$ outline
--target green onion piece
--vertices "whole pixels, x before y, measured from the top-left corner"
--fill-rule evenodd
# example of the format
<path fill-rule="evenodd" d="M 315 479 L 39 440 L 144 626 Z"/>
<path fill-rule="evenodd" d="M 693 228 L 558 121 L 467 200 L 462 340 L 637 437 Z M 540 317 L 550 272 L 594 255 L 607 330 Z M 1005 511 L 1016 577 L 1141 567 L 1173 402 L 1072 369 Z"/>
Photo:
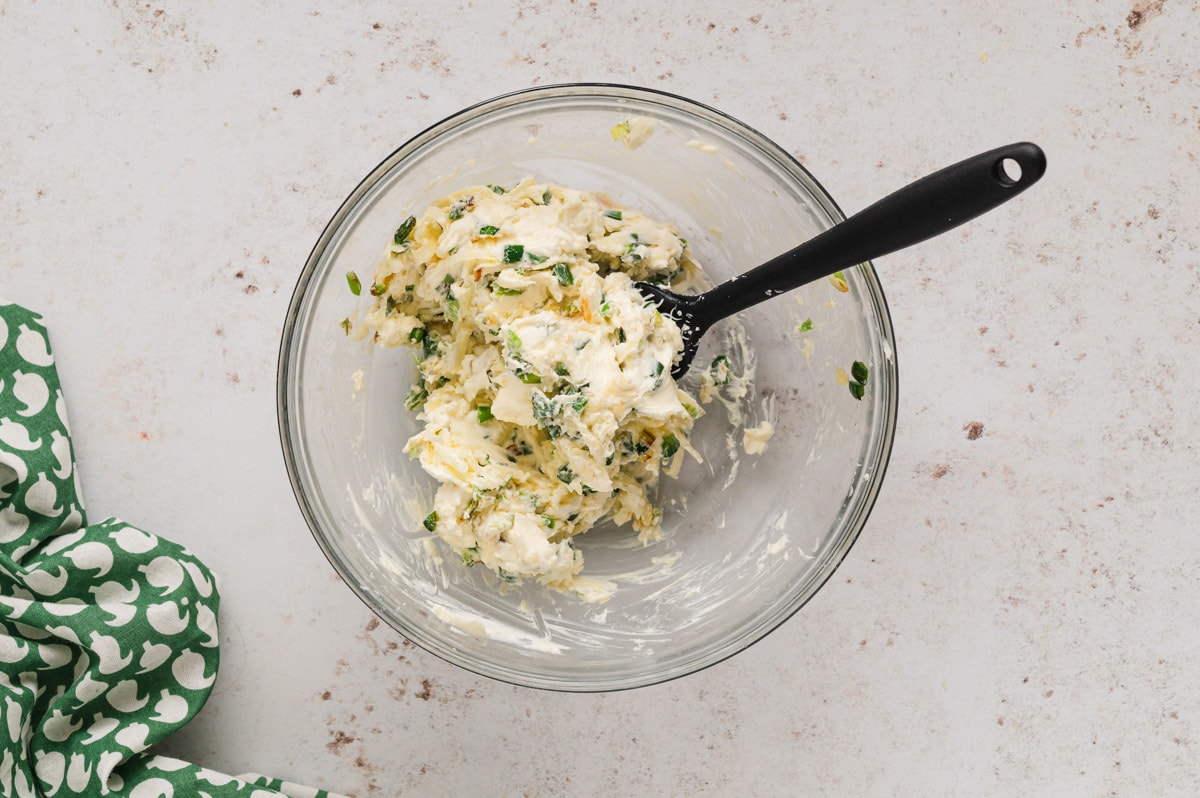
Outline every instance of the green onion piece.
<path fill-rule="evenodd" d="M 534 373 L 526 372 L 518 375 L 519 380 L 523 383 L 528 384 L 537 384 L 542 382 L 540 376 Z"/>
<path fill-rule="evenodd" d="M 460 315 L 460 305 L 457 299 L 453 297 L 449 297 L 447 301 L 447 307 L 446 316 L 450 321 L 455 322 L 459 321 Z"/>
<path fill-rule="evenodd" d="M 494 416 L 492 412 L 491 406 L 485 405 L 480 405 L 477 409 L 477 417 L 480 424 L 494 419 Z"/>
<path fill-rule="evenodd" d="M 455 277 L 449 273 L 444 276 L 443 281 L 443 285 L 452 285 L 455 281 Z"/>
<path fill-rule="evenodd" d="M 361 294 L 361 283 L 357 275 L 354 271 L 347 271 L 346 277 L 350 290 L 353 295 L 358 296 Z"/>
<path fill-rule="evenodd" d="M 439 519 L 436 511 L 429 514 L 423 521 L 423 525 L 427 530 L 431 532 L 435 531 Z"/>
<path fill-rule="evenodd" d="M 516 331 L 509 330 L 507 336 L 507 340 L 510 351 L 514 354 L 518 353 L 520 351 L 522 344 L 520 337 L 514 332 Z"/>
<path fill-rule="evenodd" d="M 524 250 L 524 246 L 519 244 L 509 245 L 504 247 L 503 263 L 510 264 L 520 261 L 523 256 Z"/>
<path fill-rule="evenodd" d="M 492 190 L 495 194 L 502 194 L 506 193 L 506 189 L 500 186 L 493 184 L 486 184 L 488 188 Z"/>
<path fill-rule="evenodd" d="M 663 435 L 661 442 L 662 459 L 668 459 L 674 455 L 680 448 L 680 443 L 677 437 L 671 433 L 667 433 Z"/>
<path fill-rule="evenodd" d="M 493 284 L 492 289 L 493 294 L 500 296 L 514 296 L 523 294 L 524 290 L 523 288 L 509 288 Z"/>
<path fill-rule="evenodd" d="M 420 342 L 425 338 L 426 330 L 422 327 L 412 329 L 409 334 L 408 339 L 410 343 L 416 343 Z"/>
<path fill-rule="evenodd" d="M 527 253 L 526 257 L 531 261 L 535 263 L 540 263 L 545 262 L 548 258 L 548 256 L 531 253 Z"/>
<path fill-rule="evenodd" d="M 486 225 L 479 228 L 479 236 L 494 236 L 498 233 L 499 229 L 498 227 L 491 225 Z"/>
<path fill-rule="evenodd" d="M 539 390 L 535 390 L 532 395 L 531 406 L 532 404 L 532 414 L 536 420 L 544 420 L 558 415 L 560 409 L 556 403 L 547 397 Z"/>
<path fill-rule="evenodd" d="M 343 318 L 339 324 L 347 335 L 351 332 L 351 323 L 349 317 Z"/>
<path fill-rule="evenodd" d="M 414 386 L 406 398 L 405 405 L 407 410 L 414 411 L 421 407 L 426 401 L 428 394 L 424 387 Z"/>
<path fill-rule="evenodd" d="M 863 398 L 865 391 L 865 384 L 851 380 L 847 385 L 852 396 L 858 400 Z"/>
<path fill-rule="evenodd" d="M 394 313 L 397 305 L 395 298 L 393 296 L 389 295 L 386 300 L 385 309 L 385 316 L 389 316 Z"/>
<path fill-rule="evenodd" d="M 557 375 L 563 377 L 570 377 L 569 371 L 565 363 L 561 362 L 557 362 L 554 367 L 554 370 Z"/>
<path fill-rule="evenodd" d="M 623 327 L 619 327 L 617 331 L 618 333 L 618 343 L 624 343 L 627 341 L 627 337 Z"/>
<path fill-rule="evenodd" d="M 611 311 L 611 305 L 607 301 L 603 301 L 601 305 L 599 311 L 601 316 L 606 317 L 610 315 Z"/>
<path fill-rule="evenodd" d="M 548 205 L 552 199 L 552 195 L 550 191 L 546 190 L 543 194 L 542 199 L 543 201 L 543 205 Z"/>
<path fill-rule="evenodd" d="M 386 292 L 387 288 L 384 284 L 378 283 L 374 283 L 371 288 L 369 292 L 371 296 L 377 297 L 382 295 Z"/>
<path fill-rule="evenodd" d="M 710 372 L 715 384 L 719 386 L 729 385 L 730 366 L 729 359 L 723 355 L 718 355 L 712 362 L 710 366 Z"/>
<path fill-rule="evenodd" d="M 575 479 L 575 475 L 568 465 L 563 465 L 558 469 L 557 474 L 558 479 L 565 483 L 570 484 Z"/>
<path fill-rule="evenodd" d="M 564 286 L 569 286 L 574 284 L 574 279 L 573 274 L 568 264 L 564 263 L 558 263 L 553 266 L 553 271 L 560 284 Z"/>
<path fill-rule="evenodd" d="M 427 358 L 439 352 L 437 341 L 432 334 L 424 334 L 422 341 L 423 356 Z"/>
<path fill-rule="evenodd" d="M 865 385 L 868 379 L 869 371 L 867 366 L 863 363 L 859 361 L 854 361 L 851 370 L 851 375 L 856 382 Z"/>
<path fill-rule="evenodd" d="M 622 220 L 622 212 L 619 210 L 607 210 L 603 212 L 603 216 L 616 220 Z"/>
<path fill-rule="evenodd" d="M 572 406 L 577 413 L 581 413 L 586 407 L 588 403 L 588 399 L 581 394 L 573 401 Z"/>
<path fill-rule="evenodd" d="M 547 527 L 551 529 L 555 528 L 556 520 L 552 517 L 548 515 L 542 515 L 541 517 L 545 523 Z"/>
<path fill-rule="evenodd" d="M 398 245 L 403 244 L 411 235 L 415 227 L 416 221 L 415 216 L 410 216 L 404 220 L 394 233 L 394 243 Z"/>
<path fill-rule="evenodd" d="M 472 566 L 479 562 L 479 558 L 478 557 L 479 551 L 478 547 L 471 547 L 471 548 L 463 550 L 462 555 L 463 562 L 467 566 Z"/>
<path fill-rule="evenodd" d="M 811 318 L 810 318 L 803 321 L 799 327 L 800 332 L 804 332 L 811 331 L 813 328 L 813 322 Z"/>

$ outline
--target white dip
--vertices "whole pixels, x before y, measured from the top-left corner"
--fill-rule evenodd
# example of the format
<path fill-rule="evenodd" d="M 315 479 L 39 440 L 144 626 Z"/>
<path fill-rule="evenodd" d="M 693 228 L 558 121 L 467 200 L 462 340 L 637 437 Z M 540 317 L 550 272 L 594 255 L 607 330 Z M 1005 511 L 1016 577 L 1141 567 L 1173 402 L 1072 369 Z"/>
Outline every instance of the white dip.
<path fill-rule="evenodd" d="M 578 592 L 587 600 L 604 600 L 579 577 L 584 559 L 571 540 L 605 517 L 632 526 L 644 542 L 660 536 L 661 513 L 647 498 L 660 473 L 677 474 L 699 403 L 677 387 L 669 372 L 682 345 L 679 327 L 647 303 L 633 284 L 639 279 L 684 288 L 699 273 L 676 229 L 616 205 L 601 196 L 526 179 L 512 188 L 476 186 L 448 195 L 400 227 L 364 293 L 376 297 L 363 325 L 379 345 L 414 345 L 421 374 L 406 404 L 425 425 L 406 448 L 440 484 L 426 524 L 470 564 L 481 563 L 509 581 L 530 578 L 555 589 Z"/>

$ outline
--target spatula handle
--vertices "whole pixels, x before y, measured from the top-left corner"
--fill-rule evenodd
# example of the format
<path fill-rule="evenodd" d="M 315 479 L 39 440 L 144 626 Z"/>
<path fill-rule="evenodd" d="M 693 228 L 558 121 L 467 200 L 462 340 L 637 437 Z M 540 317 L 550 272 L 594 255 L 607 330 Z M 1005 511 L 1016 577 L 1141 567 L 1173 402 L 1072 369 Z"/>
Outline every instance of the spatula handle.
<path fill-rule="evenodd" d="M 1008 201 L 1036 182 L 1045 173 L 1046 156 L 1036 144 L 1021 142 L 993 149 L 945 168 L 904 187 L 799 246 L 705 293 L 701 307 L 695 309 L 703 315 L 725 317 L 758 303 L 765 298 L 789 291 L 838 271 L 918 243 L 948 231 Z"/>

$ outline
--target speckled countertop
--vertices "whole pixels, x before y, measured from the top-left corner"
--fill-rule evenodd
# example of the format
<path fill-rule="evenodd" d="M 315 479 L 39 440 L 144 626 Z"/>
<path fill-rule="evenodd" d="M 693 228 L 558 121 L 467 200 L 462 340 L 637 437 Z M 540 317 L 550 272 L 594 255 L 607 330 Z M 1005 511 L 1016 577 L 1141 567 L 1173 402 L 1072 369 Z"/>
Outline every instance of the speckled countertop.
<path fill-rule="evenodd" d="M 94 518 L 114 514 L 190 546 L 223 577 L 223 666 L 214 696 L 196 720 L 164 746 L 166 752 L 230 773 L 258 771 L 355 795 L 1120 794 L 1191 793 L 1200 781 L 1200 457 L 1200 371 L 1200 9 L 1184 0 L 961 4 L 780 2 L 663 4 L 614 2 L 441 3 L 103 3 L 0 2 L 0 293 L 45 312 L 67 393 L 85 493 Z M 764 641 L 726 663 L 668 685 L 609 695 L 557 695 L 498 684 L 443 664 L 379 623 L 338 580 L 311 539 L 291 494 L 278 445 L 274 404 L 275 360 L 283 315 L 299 268 L 328 218 L 361 177 L 408 136 L 465 105 L 525 86 L 580 80 L 638 83 L 709 102 L 761 130 L 800 158 L 849 212 L 937 167 L 1008 140 L 1033 139 L 1049 153 L 1047 177 L 1017 202 L 954 233 L 876 263 L 893 311 L 902 379 L 899 431 L 888 477 L 867 528 L 838 573 L 809 606 Z"/>

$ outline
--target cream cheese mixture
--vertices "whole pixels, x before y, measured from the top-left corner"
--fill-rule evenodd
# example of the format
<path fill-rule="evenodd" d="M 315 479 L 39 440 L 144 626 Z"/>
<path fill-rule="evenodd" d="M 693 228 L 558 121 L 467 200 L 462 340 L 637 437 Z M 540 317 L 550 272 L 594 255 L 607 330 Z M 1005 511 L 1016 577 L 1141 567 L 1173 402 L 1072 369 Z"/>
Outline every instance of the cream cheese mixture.
<path fill-rule="evenodd" d="M 700 274 L 676 228 L 615 205 L 605 197 L 526 179 L 514 187 L 475 186 L 444 197 L 398 228 L 368 290 L 375 299 L 362 328 L 383 346 L 411 345 L 417 349 L 420 375 L 405 403 L 424 424 L 407 449 L 440 484 L 425 526 L 452 546 L 468 564 L 482 563 L 510 582 L 526 578 L 597 601 L 608 596 L 579 578 L 584 559 L 571 540 L 605 517 L 633 527 L 644 542 L 661 536 L 661 515 L 648 496 L 660 473 L 677 474 L 685 451 L 699 458 L 687 439 L 700 404 L 676 385 L 669 372 L 682 344 L 679 327 L 646 301 L 633 282 L 649 281 L 685 290 Z"/>

